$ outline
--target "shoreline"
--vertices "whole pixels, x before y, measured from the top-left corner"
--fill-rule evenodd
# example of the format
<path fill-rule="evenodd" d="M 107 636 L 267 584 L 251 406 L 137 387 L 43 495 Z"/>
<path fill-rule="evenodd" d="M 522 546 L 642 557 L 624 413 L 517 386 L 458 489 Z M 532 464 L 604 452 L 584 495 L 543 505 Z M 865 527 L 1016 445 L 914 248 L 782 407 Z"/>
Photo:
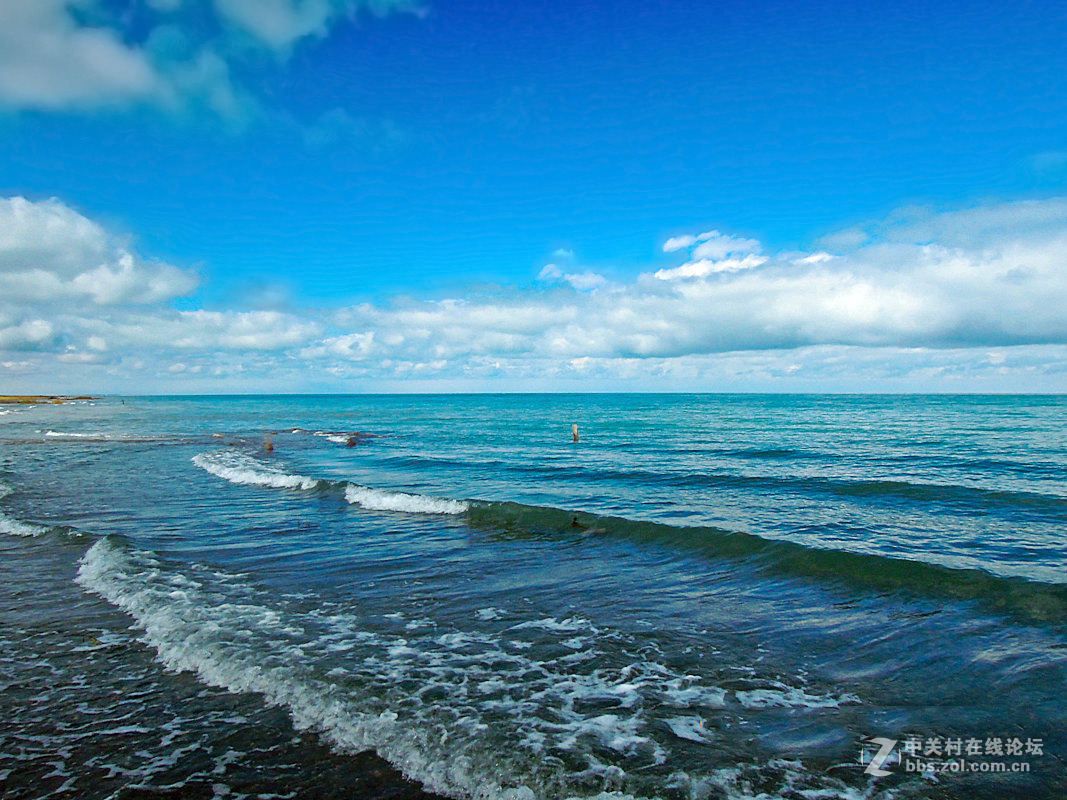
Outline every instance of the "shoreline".
<path fill-rule="evenodd" d="M 0 405 L 27 405 L 50 404 L 62 404 L 77 400 L 95 400 L 99 398 L 92 396 L 50 395 L 12 395 L 8 396 L 0 395 Z"/>

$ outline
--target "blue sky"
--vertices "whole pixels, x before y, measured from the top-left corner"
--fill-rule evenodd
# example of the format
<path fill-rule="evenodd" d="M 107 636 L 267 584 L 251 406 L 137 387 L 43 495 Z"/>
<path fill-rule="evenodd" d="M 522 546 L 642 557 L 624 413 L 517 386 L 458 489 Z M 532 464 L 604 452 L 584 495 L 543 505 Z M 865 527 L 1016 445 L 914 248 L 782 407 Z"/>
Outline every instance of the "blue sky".
<path fill-rule="evenodd" d="M 942 391 L 1067 391 L 1067 208 L 1061 199 L 1067 179 L 1067 8 L 1057 3 L 685 3 L 591 2 L 487 3 L 321 0 L 6 0 L 0 14 L 0 382 L 23 391 L 575 390 Z"/>

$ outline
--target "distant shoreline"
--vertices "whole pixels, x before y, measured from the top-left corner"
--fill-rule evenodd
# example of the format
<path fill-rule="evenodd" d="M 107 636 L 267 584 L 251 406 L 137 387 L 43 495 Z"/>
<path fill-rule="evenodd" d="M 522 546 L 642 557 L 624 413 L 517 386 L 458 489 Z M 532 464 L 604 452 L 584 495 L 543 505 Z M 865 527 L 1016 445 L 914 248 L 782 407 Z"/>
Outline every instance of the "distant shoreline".
<path fill-rule="evenodd" d="M 43 395 L 12 395 L 10 396 L 0 396 L 0 405 L 5 404 L 21 404 L 26 405 L 49 404 L 61 404 L 76 400 L 94 400 L 98 398 L 90 396 Z"/>

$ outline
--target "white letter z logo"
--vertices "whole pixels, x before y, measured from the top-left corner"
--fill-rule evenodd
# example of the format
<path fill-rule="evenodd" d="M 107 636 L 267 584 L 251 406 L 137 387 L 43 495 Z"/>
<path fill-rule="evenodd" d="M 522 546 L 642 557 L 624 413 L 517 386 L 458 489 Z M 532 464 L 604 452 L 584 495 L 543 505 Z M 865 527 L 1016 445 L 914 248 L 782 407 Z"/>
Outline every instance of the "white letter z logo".
<path fill-rule="evenodd" d="M 879 777 L 883 777 L 892 774 L 888 771 L 880 768 L 893 751 L 897 741 L 882 737 L 868 739 L 869 742 L 880 746 L 879 750 L 872 758 L 870 762 L 863 772 Z"/>

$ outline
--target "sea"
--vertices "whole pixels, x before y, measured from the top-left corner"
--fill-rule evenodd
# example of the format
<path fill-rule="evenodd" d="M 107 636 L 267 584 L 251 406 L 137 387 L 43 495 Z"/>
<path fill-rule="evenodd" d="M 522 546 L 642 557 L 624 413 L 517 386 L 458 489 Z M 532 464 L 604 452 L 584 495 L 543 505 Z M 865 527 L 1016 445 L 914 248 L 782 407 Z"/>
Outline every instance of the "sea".
<path fill-rule="evenodd" d="M 0 407 L 0 795 L 6 798 L 620 798 L 829 800 L 1067 798 L 1067 396 L 480 395 L 111 397 L 48 405 Z"/>

